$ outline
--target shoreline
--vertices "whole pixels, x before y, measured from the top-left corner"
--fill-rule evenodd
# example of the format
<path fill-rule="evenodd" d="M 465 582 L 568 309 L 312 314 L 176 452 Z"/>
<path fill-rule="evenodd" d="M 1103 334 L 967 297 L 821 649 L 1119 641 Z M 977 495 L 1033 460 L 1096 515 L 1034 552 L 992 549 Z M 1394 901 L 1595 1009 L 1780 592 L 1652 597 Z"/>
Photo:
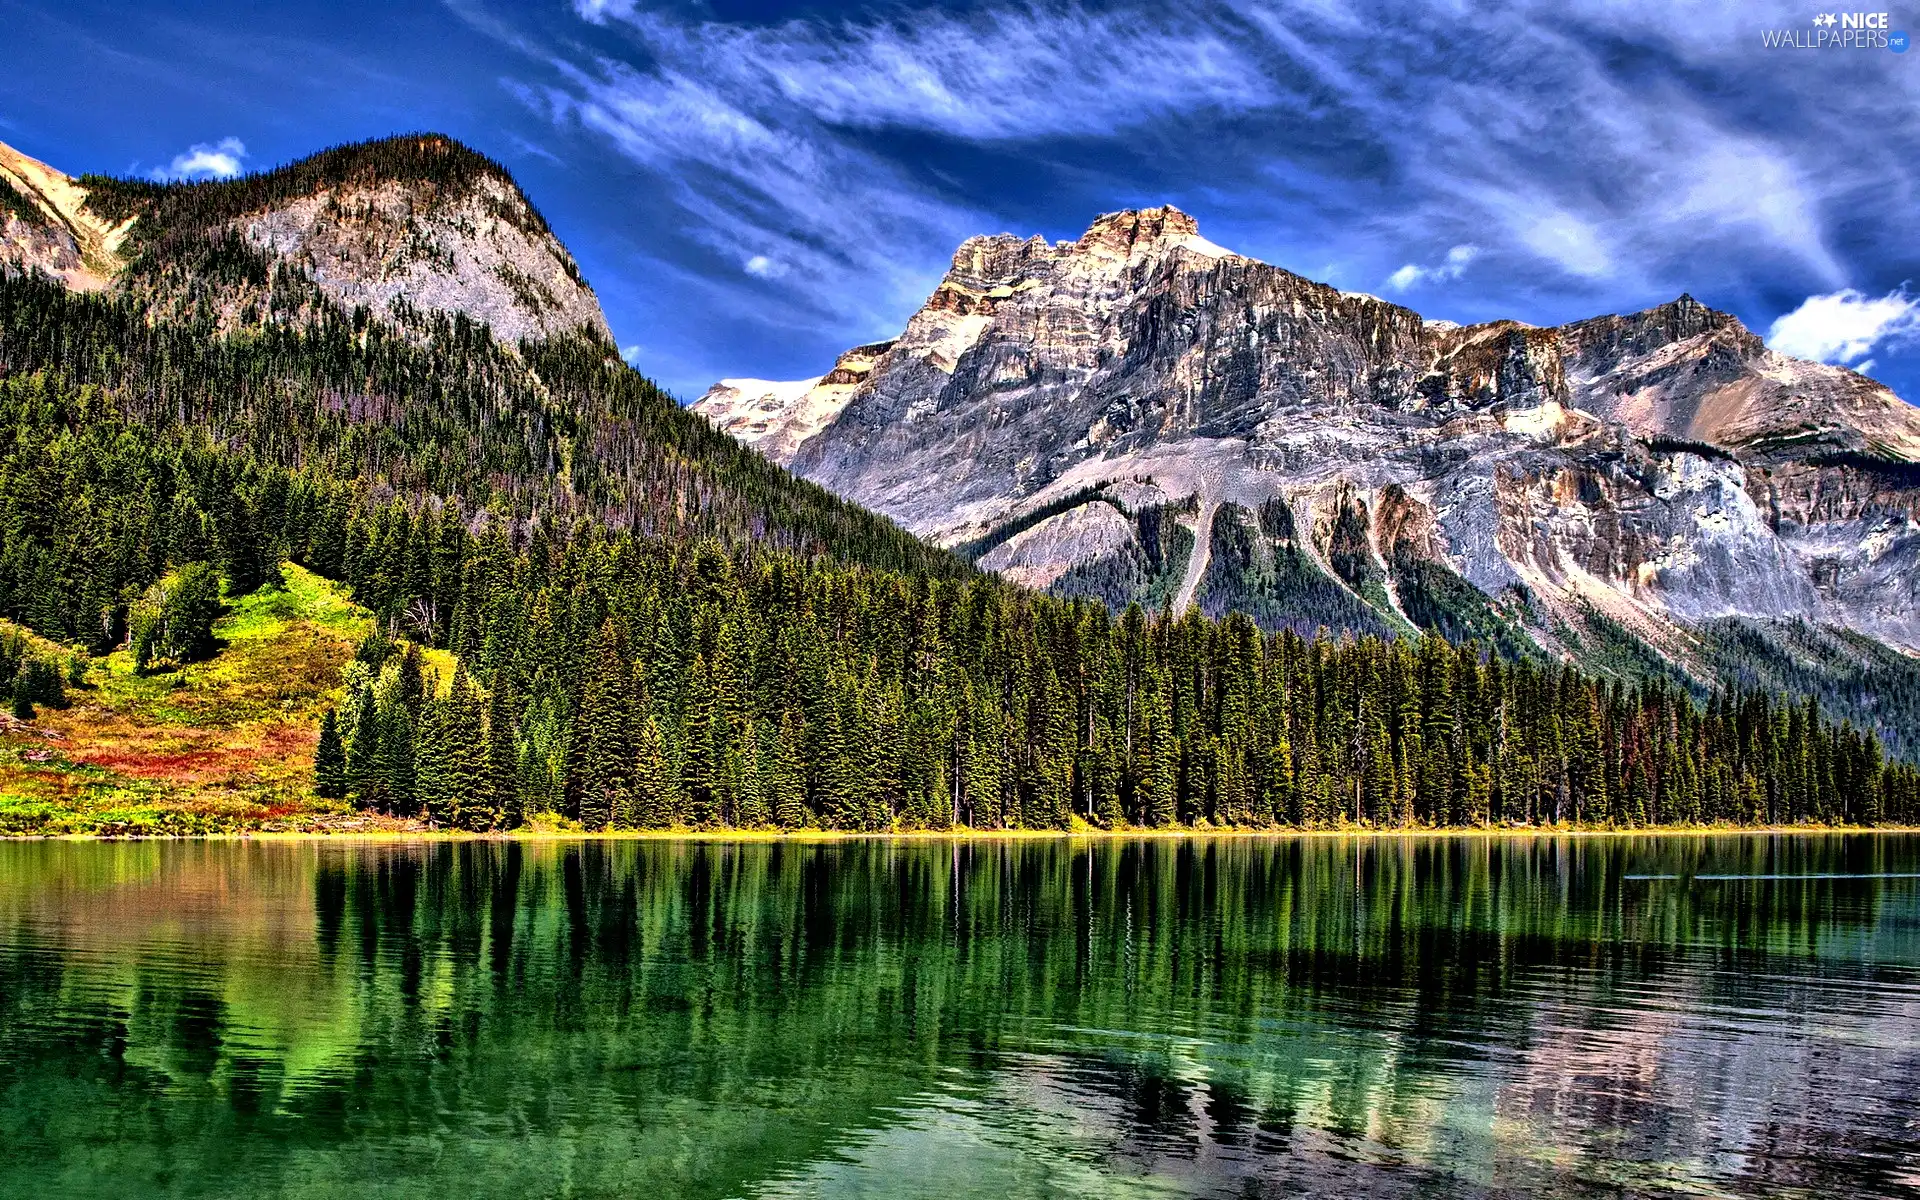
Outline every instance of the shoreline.
<path fill-rule="evenodd" d="M 1920 826 L 1787 825 L 1783 826 L 1688 825 L 1629 828 L 1581 827 L 1488 827 L 1281 829 L 1182 828 L 1109 830 L 1092 827 L 1062 830 L 982 830 L 966 829 L 895 831 L 679 829 L 600 831 L 568 830 L 465 831 L 451 830 L 261 830 L 200 834 L 0 834 L 0 844 L 51 842 L 133 843 L 138 842 L 413 843 L 702 842 L 832 844 L 847 842 L 1140 841 L 1270 841 L 1305 839 L 1405 840 L 1522 838 L 1527 839 L 1582 838 L 1883 835 L 1920 835 Z"/>

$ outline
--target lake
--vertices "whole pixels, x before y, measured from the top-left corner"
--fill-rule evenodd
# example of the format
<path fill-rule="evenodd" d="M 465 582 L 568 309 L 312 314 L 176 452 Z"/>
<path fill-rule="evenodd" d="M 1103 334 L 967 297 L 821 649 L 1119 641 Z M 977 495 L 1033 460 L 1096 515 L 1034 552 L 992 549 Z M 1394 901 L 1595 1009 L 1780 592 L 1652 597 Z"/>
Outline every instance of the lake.
<path fill-rule="evenodd" d="M 0 1196 L 237 1196 L 1054 1197 L 1334 1195 L 1887 1195 L 1920 1187 L 1920 836 L 1700 836 L 772 842 L 0 843 Z"/>

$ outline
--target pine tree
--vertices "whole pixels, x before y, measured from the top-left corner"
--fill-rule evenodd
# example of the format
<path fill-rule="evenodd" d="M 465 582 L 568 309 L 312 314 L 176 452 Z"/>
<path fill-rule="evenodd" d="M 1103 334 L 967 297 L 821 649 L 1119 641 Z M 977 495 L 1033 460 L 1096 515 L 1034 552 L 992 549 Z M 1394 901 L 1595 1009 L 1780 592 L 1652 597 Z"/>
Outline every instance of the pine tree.
<path fill-rule="evenodd" d="M 633 828 L 666 828 L 679 823 L 681 808 L 680 791 L 674 765 L 668 754 L 665 738 L 659 721 L 649 714 L 642 723 L 639 734 L 630 792 L 624 811 L 623 826 Z"/>
<path fill-rule="evenodd" d="M 348 750 L 346 776 L 347 795 L 359 808 L 374 808 L 382 806 L 384 790 L 379 777 L 381 730 L 372 686 L 362 686 L 356 696 L 351 742 Z"/>
<path fill-rule="evenodd" d="M 405 706 L 410 716 L 417 720 L 423 709 L 428 698 L 437 688 L 429 686 L 423 658 L 417 645 L 408 644 L 402 653 L 394 688 L 394 698 L 401 704 Z"/>
<path fill-rule="evenodd" d="M 619 812 L 630 809 L 636 751 L 633 739 L 634 702 L 632 672 L 625 656 L 620 632 L 610 619 L 603 622 L 586 647 L 589 676 L 575 720 L 577 744 L 584 752 L 569 756 L 569 771 L 579 771 L 578 783 L 570 778 L 570 787 L 577 787 L 580 823 L 590 831 L 607 828 Z"/>
<path fill-rule="evenodd" d="M 809 824 L 806 802 L 805 776 L 801 756 L 804 739 L 797 711 L 790 710 L 783 715 L 769 772 L 768 792 L 774 822 L 783 829 L 801 829 Z"/>
<path fill-rule="evenodd" d="M 453 797 L 453 822 L 460 828 L 476 832 L 497 828 L 503 820 L 503 808 L 496 803 L 490 777 L 490 757 L 482 702 L 462 664 L 456 668 L 448 697 L 445 760 L 459 782 L 451 790 Z"/>
<path fill-rule="evenodd" d="M 689 822 L 696 828 L 710 827 L 718 822 L 724 756 L 723 717 L 718 713 L 713 675 L 704 656 L 696 654 L 691 669 L 691 682 L 683 734 L 680 789 L 687 801 Z"/>
<path fill-rule="evenodd" d="M 499 815 L 499 826 L 510 831 L 525 824 L 525 806 L 514 709 L 514 699 L 503 672 L 496 670 L 493 690 L 489 697 L 486 720 L 487 756 L 485 786 L 490 794 L 490 805 Z"/>
<path fill-rule="evenodd" d="M 436 697 L 424 705 L 414 739 L 414 767 L 418 797 L 430 822 L 441 828 L 458 828 L 461 791 L 472 782 L 461 776 L 453 702 L 449 699 Z"/>
<path fill-rule="evenodd" d="M 345 799 L 348 793 L 347 755 L 339 732 L 337 716 L 333 709 L 328 709 L 324 715 L 315 754 L 315 791 L 317 796 L 326 799 Z"/>
<path fill-rule="evenodd" d="M 768 750 L 759 731 L 749 720 L 744 727 L 737 747 L 732 753 L 733 790 L 736 797 L 736 807 L 729 823 L 741 828 L 754 829 L 766 828 L 773 820 L 773 808 L 768 794 L 769 774 L 766 765 Z"/>
<path fill-rule="evenodd" d="M 1177 766 L 1175 744 L 1170 729 L 1171 719 L 1162 706 L 1149 713 L 1143 737 L 1145 743 L 1141 776 L 1141 800 L 1142 823 L 1158 828 L 1171 827 L 1176 821 Z"/>
<path fill-rule="evenodd" d="M 379 782 L 383 810 L 391 815 L 412 816 L 420 812 L 416 788 L 415 725 L 412 715 L 403 704 L 396 703 L 381 714 L 377 722 L 379 729 L 378 761 L 373 772 Z"/>

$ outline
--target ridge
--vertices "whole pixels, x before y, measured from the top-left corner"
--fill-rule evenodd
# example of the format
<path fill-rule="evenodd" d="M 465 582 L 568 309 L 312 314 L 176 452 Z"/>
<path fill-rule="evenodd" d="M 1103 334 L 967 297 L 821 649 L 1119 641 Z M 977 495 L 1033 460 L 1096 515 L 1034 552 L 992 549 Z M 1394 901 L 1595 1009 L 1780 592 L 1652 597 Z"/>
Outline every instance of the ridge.
<path fill-rule="evenodd" d="M 283 165 L 225 180 L 163 182 L 88 174 L 77 181 L 88 190 L 92 206 L 113 220 L 140 219 L 142 237 L 204 230 L 251 212 L 271 208 L 336 188 L 407 184 L 426 186 L 432 200 L 464 190 L 488 176 L 509 185 L 525 210 L 512 212 L 511 217 L 527 234 L 553 236 L 549 226 L 503 165 L 447 135 L 431 132 L 415 132 L 356 142 L 337 144 Z"/>
<path fill-rule="evenodd" d="M 0 153 L 0 181 L 25 200 L 13 203 L 0 252 L 76 287 L 96 291 L 111 284 L 183 314 L 211 302 L 220 327 L 229 329 L 253 320 L 310 320 L 314 305 L 359 309 L 404 328 L 416 328 L 426 314 L 465 315 L 507 344 L 580 332 L 606 344 L 613 341 L 603 311 L 573 257 L 504 166 L 447 135 L 427 132 L 338 145 L 286 164 L 230 180 L 163 182 L 88 174 L 74 180 L 13 150 Z M 28 199 L 48 220 L 39 227 L 18 218 Z"/>

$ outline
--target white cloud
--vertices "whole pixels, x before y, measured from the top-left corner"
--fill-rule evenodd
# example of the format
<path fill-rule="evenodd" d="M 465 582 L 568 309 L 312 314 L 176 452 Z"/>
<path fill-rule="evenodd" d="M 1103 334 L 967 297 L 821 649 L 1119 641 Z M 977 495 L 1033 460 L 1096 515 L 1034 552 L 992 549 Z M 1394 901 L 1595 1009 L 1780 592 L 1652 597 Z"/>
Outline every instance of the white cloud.
<path fill-rule="evenodd" d="M 1592 222 L 1568 212 L 1555 210 L 1526 218 L 1515 230 L 1519 243 L 1540 257 L 1575 275 L 1592 278 L 1608 275 L 1613 270 L 1613 258 L 1602 235 Z"/>
<path fill-rule="evenodd" d="M 1673 171 L 1677 199 L 1668 216 L 1672 221 L 1703 220 L 1710 230 L 1745 230 L 1774 246 L 1786 247 L 1823 280 L 1838 284 L 1845 273 L 1826 246 L 1818 192 L 1784 149 L 1752 138 L 1734 136 L 1724 129 L 1709 128 L 1696 131 L 1688 140 L 1698 149 Z"/>
<path fill-rule="evenodd" d="M 621 18 L 630 16 L 634 8 L 634 0 L 574 0 L 573 5 L 574 11 L 582 18 L 595 24 L 605 24 L 609 18 Z"/>
<path fill-rule="evenodd" d="M 1902 344 L 1920 337 L 1920 300 L 1899 289 L 1876 299 L 1849 287 L 1829 294 L 1810 296 L 1800 306 L 1773 322 L 1765 339 L 1772 349 L 1788 355 L 1842 365 L 1866 358 L 1877 346 Z M 1873 365 L 1872 360 L 1860 363 L 1857 369 L 1864 371 Z"/>
<path fill-rule="evenodd" d="M 1386 280 L 1386 288 L 1396 291 L 1404 291 L 1426 282 L 1442 282 L 1458 279 L 1479 254 L 1479 248 L 1471 244 L 1460 244 L 1451 248 L 1439 263 L 1426 267 L 1413 263 L 1405 264 L 1393 272 Z"/>
<path fill-rule="evenodd" d="M 215 143 L 196 143 L 185 152 L 175 156 L 167 167 L 155 169 L 151 174 L 154 179 L 166 181 L 228 179 L 238 177 L 244 169 L 241 161 L 247 157 L 246 147 L 238 137 L 226 137 Z"/>
<path fill-rule="evenodd" d="M 745 272 L 763 278 L 773 278 L 785 273 L 785 266 L 767 256 L 756 254 L 749 258 L 743 265 Z"/>

